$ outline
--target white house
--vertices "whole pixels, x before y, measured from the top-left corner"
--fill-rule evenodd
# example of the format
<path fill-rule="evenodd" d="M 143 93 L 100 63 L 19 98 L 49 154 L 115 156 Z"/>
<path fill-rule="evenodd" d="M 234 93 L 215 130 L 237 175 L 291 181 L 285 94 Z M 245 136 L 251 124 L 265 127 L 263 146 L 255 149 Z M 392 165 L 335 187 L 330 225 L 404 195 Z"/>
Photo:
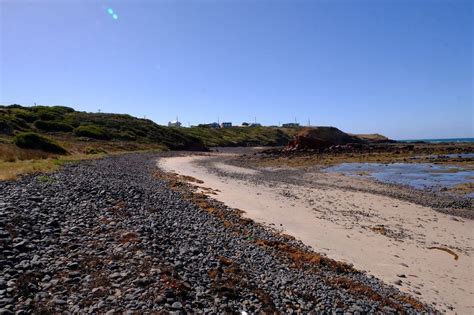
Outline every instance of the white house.
<path fill-rule="evenodd" d="M 168 124 L 169 127 L 181 127 L 182 123 L 177 120 L 173 121 L 169 121 Z"/>

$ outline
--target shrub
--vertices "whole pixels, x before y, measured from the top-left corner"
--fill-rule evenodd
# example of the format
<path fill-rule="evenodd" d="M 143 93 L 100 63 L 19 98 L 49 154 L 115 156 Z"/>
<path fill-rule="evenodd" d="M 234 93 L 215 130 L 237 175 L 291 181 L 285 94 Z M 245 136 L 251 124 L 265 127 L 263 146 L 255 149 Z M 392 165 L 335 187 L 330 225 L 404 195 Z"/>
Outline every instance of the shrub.
<path fill-rule="evenodd" d="M 0 134 L 12 135 L 14 131 L 14 129 L 12 125 L 9 121 L 4 118 L 0 117 Z"/>
<path fill-rule="evenodd" d="M 137 136 L 142 137 L 147 137 L 147 133 L 141 130 L 135 129 L 133 131 Z"/>
<path fill-rule="evenodd" d="M 64 112 L 60 111 L 61 110 L 56 110 L 52 107 L 42 106 L 37 106 L 29 108 L 38 115 L 40 119 L 45 120 L 61 120 L 63 117 Z"/>
<path fill-rule="evenodd" d="M 33 123 L 35 121 L 39 119 L 38 115 L 35 115 L 37 114 L 24 110 L 20 109 L 14 112 L 14 113 L 16 117 L 22 119 L 27 122 L 29 123 Z"/>
<path fill-rule="evenodd" d="M 13 109 L 19 109 L 23 108 L 21 105 L 17 104 L 12 104 L 5 107 Z"/>
<path fill-rule="evenodd" d="M 121 140 L 128 141 L 135 141 L 137 138 L 132 132 L 128 131 L 122 131 L 122 132 L 114 134 L 114 138 Z"/>
<path fill-rule="evenodd" d="M 64 106 L 52 106 L 51 109 L 57 112 L 66 113 L 71 113 L 75 111 L 73 108 Z"/>
<path fill-rule="evenodd" d="M 30 129 L 30 127 L 26 121 L 20 118 L 13 116 L 11 116 L 11 119 L 13 123 L 17 126 L 17 129 L 21 130 L 25 130 Z"/>
<path fill-rule="evenodd" d="M 28 124 L 22 119 L 18 118 L 14 116 L 6 115 L 2 116 L 0 116 L 0 134 L 5 134 L 9 135 L 13 134 L 13 132 L 17 130 L 22 131 L 28 130 L 30 129 Z"/>
<path fill-rule="evenodd" d="M 25 133 L 20 133 L 15 136 L 14 140 L 14 144 L 21 148 L 28 149 L 32 149 L 41 150 L 47 152 L 55 153 L 60 154 L 66 154 L 67 152 L 66 150 L 52 140 L 48 138 L 32 132 L 23 132 Z"/>
<path fill-rule="evenodd" d="M 51 121 L 45 121 L 39 120 L 34 123 L 34 126 L 38 129 L 45 131 L 58 132 L 58 131 L 67 132 L 72 132 L 74 128 L 71 126 L 67 124 L 59 122 Z"/>
<path fill-rule="evenodd" d="M 74 129 L 74 132 L 76 136 L 83 137 L 106 140 L 110 139 L 109 135 L 108 134 L 105 130 L 100 127 L 91 125 L 83 125 Z"/>

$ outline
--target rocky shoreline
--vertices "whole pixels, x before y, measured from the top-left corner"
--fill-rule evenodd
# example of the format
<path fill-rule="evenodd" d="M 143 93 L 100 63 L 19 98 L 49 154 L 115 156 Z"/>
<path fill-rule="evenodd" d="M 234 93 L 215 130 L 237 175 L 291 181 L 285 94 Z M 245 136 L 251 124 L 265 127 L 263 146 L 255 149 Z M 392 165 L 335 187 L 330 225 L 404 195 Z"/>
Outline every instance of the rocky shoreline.
<path fill-rule="evenodd" d="M 320 165 L 310 166 L 302 168 L 293 168 L 287 167 L 273 168 L 270 170 L 260 167 L 255 167 L 252 158 L 246 156 L 230 157 L 225 163 L 237 166 L 258 170 L 258 174 L 253 176 L 248 176 L 241 174 L 231 173 L 216 169 L 213 165 L 214 161 L 219 161 L 219 159 L 211 160 L 200 162 L 201 166 L 223 176 L 252 181 L 259 184 L 272 183 L 287 183 L 301 186 L 308 185 L 312 185 L 320 187 L 337 188 L 353 191 L 361 191 L 391 197 L 429 207 L 441 213 L 460 217 L 468 219 L 474 219 L 474 199 L 452 193 L 448 190 L 444 191 L 437 191 L 423 190 L 397 184 L 385 183 L 371 179 L 366 178 L 359 180 L 353 180 L 339 176 L 339 182 L 324 180 L 328 175 L 324 171 Z M 305 176 L 311 173 L 319 174 L 321 176 Z"/>
<path fill-rule="evenodd" d="M 369 275 L 356 271 L 349 265 L 333 261 L 312 251 L 300 242 L 241 217 L 238 209 L 230 209 L 202 194 L 195 193 L 190 185 L 156 169 L 157 154 L 130 154 L 67 165 L 57 172 L 47 175 L 26 176 L 16 181 L 0 182 L 0 267 L 0 313 L 112 312 L 240 313 L 279 313 L 327 313 L 404 312 L 408 313 L 435 312 L 432 308 Z"/>

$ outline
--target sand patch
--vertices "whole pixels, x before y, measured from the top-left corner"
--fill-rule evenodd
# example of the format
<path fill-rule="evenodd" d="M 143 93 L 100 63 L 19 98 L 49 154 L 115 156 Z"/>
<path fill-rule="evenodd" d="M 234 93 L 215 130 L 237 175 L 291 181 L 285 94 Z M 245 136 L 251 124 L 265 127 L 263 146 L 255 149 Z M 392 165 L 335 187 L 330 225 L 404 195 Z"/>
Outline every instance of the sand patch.
<path fill-rule="evenodd" d="M 159 159 L 159 166 L 165 170 L 196 178 L 204 182 L 196 186 L 212 188 L 216 194 L 212 196 L 231 207 L 245 210 L 244 216 L 261 223 L 265 223 L 299 239 L 319 252 L 339 261 L 350 263 L 360 270 L 365 270 L 387 282 L 398 286 L 401 290 L 412 294 L 442 311 L 449 312 L 455 311 L 462 314 L 472 313 L 474 296 L 473 289 L 474 260 L 473 256 L 474 220 L 454 219 L 448 215 L 436 212 L 429 208 L 385 196 L 336 188 L 304 187 L 282 183 L 281 185 L 257 185 L 248 180 L 238 180 L 234 178 L 215 174 L 196 162 L 210 157 L 185 156 Z M 442 248 L 450 250 L 437 250 L 433 248 Z"/>

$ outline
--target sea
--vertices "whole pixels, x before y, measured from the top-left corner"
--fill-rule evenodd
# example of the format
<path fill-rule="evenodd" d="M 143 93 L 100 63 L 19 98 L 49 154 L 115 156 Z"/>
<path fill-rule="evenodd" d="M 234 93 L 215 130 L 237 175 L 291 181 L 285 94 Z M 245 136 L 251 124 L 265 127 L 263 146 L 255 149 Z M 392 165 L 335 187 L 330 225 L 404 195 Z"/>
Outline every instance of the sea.
<path fill-rule="evenodd" d="M 403 142 L 408 142 L 406 143 L 413 142 L 417 142 L 421 141 L 429 143 L 472 143 L 474 142 L 474 138 L 445 138 L 443 139 L 414 139 L 402 140 L 398 140 L 396 141 Z"/>
<path fill-rule="evenodd" d="M 351 176 L 365 176 L 372 177 L 383 182 L 407 185 L 417 189 L 422 189 L 439 190 L 445 187 L 449 188 L 463 183 L 474 182 L 474 170 L 457 168 L 453 166 L 440 165 L 436 165 L 428 163 L 393 163 L 389 164 L 371 163 L 344 163 L 327 168 L 326 172 L 333 172 L 342 173 Z M 421 139 L 397 140 L 406 143 L 422 141 L 428 143 L 474 143 L 474 138 L 445 138 L 443 139 Z M 447 154 L 448 157 L 458 157 L 469 158 L 474 157 L 474 152 L 467 152 L 459 154 Z M 471 192 L 466 195 L 469 198 L 474 198 L 474 193 Z"/>

